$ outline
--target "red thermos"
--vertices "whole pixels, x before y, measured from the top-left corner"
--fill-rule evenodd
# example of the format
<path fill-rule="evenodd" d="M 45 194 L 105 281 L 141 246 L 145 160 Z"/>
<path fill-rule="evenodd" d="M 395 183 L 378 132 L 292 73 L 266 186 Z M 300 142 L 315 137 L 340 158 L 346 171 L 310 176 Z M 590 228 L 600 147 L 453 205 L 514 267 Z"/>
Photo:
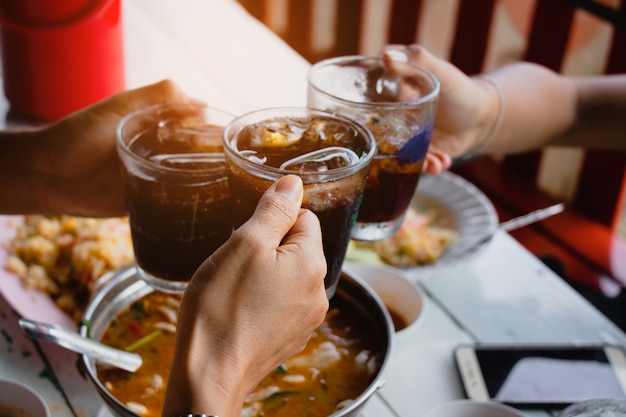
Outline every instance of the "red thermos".
<path fill-rule="evenodd" d="M 0 0 L 0 35 L 2 58 L 3 82 L 5 94 L 13 109 L 44 120 L 56 120 L 81 108 L 125 89 L 125 78 L 120 0 Z"/>

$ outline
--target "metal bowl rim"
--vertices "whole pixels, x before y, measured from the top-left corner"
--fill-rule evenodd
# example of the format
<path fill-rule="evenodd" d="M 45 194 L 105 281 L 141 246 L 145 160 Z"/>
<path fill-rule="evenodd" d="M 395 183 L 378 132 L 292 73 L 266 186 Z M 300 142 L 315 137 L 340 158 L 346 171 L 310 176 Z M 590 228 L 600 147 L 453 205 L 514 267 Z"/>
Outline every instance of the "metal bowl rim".
<path fill-rule="evenodd" d="M 346 278 L 353 281 L 361 292 L 360 297 L 366 296 L 367 300 L 375 304 L 377 308 L 375 315 L 382 315 L 385 323 L 380 326 L 386 331 L 387 347 L 379 369 L 369 386 L 347 406 L 333 413 L 328 417 L 347 417 L 358 411 L 385 382 L 384 377 L 388 368 L 394 346 L 394 329 L 392 320 L 382 300 L 368 284 L 354 273 L 343 269 L 342 274 L 342 281 Z M 136 266 L 132 265 L 109 273 L 102 277 L 103 285 L 98 289 L 85 311 L 79 327 L 79 332 L 83 337 L 91 338 L 90 323 L 94 315 L 107 296 L 128 280 L 135 278 L 126 288 L 134 286 L 145 288 L 149 285 L 138 278 Z M 85 369 L 87 375 L 110 408 L 117 408 L 131 417 L 142 417 L 130 410 L 107 390 L 100 381 L 95 370 L 95 361 L 89 359 L 86 355 L 81 355 L 81 362 Z M 360 299 L 361 303 L 367 301 Z"/>

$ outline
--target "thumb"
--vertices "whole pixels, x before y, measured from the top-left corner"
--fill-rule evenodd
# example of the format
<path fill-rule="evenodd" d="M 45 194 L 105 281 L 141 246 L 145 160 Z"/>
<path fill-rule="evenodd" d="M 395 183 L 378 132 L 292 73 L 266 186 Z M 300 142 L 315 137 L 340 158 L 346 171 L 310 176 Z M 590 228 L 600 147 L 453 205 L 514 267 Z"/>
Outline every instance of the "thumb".
<path fill-rule="evenodd" d="M 239 228 L 250 228 L 255 232 L 254 234 L 261 236 L 275 247 L 279 246 L 284 237 L 295 224 L 299 214 L 302 202 L 303 194 L 303 187 L 302 180 L 297 175 L 288 175 L 281 178 L 269 187 L 258 202 L 255 211 L 250 219 Z"/>

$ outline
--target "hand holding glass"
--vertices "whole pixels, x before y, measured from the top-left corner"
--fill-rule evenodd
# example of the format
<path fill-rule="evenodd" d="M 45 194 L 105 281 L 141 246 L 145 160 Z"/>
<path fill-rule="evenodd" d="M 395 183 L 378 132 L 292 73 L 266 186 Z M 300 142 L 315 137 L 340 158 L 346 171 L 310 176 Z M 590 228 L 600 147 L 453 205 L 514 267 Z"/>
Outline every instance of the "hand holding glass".
<path fill-rule="evenodd" d="M 228 171 L 230 190 L 234 205 L 235 225 L 240 225 L 251 216 L 263 192 L 277 179 L 290 173 L 302 177 L 304 188 L 303 207 L 311 210 L 319 217 L 322 232 L 323 246 L 328 268 L 325 283 L 327 297 L 332 297 L 339 279 L 350 236 L 365 185 L 369 167 L 376 150 L 376 144 L 370 133 L 360 125 L 347 118 L 320 111 L 303 108 L 278 108 L 262 110 L 246 114 L 235 119 L 224 129 L 224 149 Z"/>
<path fill-rule="evenodd" d="M 352 232 L 352 238 L 366 241 L 379 240 L 393 235 L 401 225 L 418 183 L 432 134 L 439 88 L 439 81 L 426 70 L 401 62 L 394 62 L 392 66 L 381 58 L 358 56 L 348 56 L 321 61 L 311 67 L 308 76 L 308 88 L 307 103 L 309 107 L 342 114 L 355 120 L 368 128 L 377 142 L 378 150 L 372 164 L 357 221 Z"/>

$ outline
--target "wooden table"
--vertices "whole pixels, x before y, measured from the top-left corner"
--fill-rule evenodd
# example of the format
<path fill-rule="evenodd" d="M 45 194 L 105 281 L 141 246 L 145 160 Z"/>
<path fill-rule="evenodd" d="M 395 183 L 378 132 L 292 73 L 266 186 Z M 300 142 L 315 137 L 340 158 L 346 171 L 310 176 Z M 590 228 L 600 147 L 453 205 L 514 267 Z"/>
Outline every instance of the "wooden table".
<path fill-rule="evenodd" d="M 607 342 L 626 345 L 626 335 L 530 253 L 504 232 L 498 232 L 485 250 L 470 260 L 453 265 L 399 272 L 427 293 L 427 308 L 417 327 L 397 340 L 385 384 L 366 405 L 363 415 L 382 417 L 419 417 L 437 404 L 464 397 L 452 358 L 452 348 L 462 342 Z M 133 88 L 167 78 L 173 79 L 188 93 L 218 107 L 238 113 L 264 107 L 305 104 L 307 62 L 231 0 L 173 2 L 169 0 L 134 0 L 123 3 L 128 88 Z M 17 323 L 18 318 L 5 298 L 0 298 L 0 377 L 22 381 L 35 389 L 46 399 L 53 417 L 78 416 L 111 416 L 95 390 L 76 370 L 76 355 L 50 344 L 33 342 L 24 336 Z M 547 416 L 552 414 L 543 410 L 524 410 L 530 416 Z M 0 111 L 9 109 L 6 101 L 0 101 Z M 15 126 L 5 120 L 5 127 Z M 347 270 L 358 266 L 346 264 Z"/>

